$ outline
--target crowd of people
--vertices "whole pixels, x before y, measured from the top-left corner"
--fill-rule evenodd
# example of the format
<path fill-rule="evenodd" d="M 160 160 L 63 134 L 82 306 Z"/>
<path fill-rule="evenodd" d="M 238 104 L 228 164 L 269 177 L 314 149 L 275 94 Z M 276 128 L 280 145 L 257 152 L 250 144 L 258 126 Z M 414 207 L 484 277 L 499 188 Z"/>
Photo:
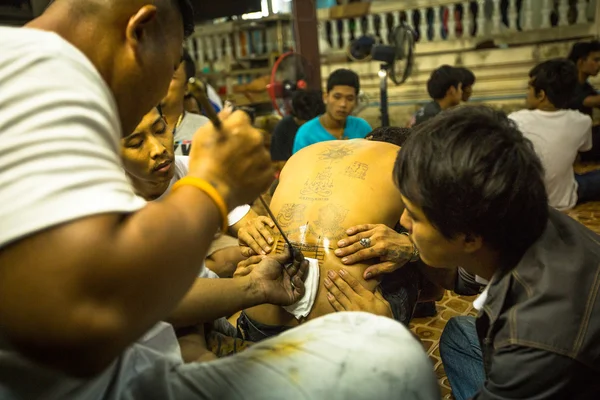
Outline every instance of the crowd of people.
<path fill-rule="evenodd" d="M 193 30 L 192 9 L 188 0 L 55 0 L 41 16 L 22 28 L 0 28 L 0 220 L 0 399 L 92 399 L 240 399 L 245 398 L 440 399 L 434 368 L 408 326 L 419 304 L 431 304 L 447 290 L 475 295 L 479 316 L 451 318 L 440 340 L 441 356 L 456 399 L 595 399 L 600 393 L 600 248 L 599 237 L 563 212 L 582 202 L 600 199 L 600 173 L 574 174 L 573 165 L 579 153 L 597 150 L 591 114 L 600 97 L 586 80 L 600 70 L 599 42 L 576 43 L 569 57 L 542 62 L 529 72 L 526 109 L 507 115 L 482 105 L 460 106 L 474 94 L 475 74 L 466 68 L 445 65 L 433 71 L 426 87 L 432 100 L 416 113 L 409 127 L 373 127 L 352 114 L 361 87 L 357 73 L 343 68 L 330 74 L 324 94 L 300 90 L 293 98 L 293 112 L 275 127 L 270 155 L 247 113 L 212 100 L 218 120 L 206 118 L 195 96 L 195 65 L 181 44 Z M 253 345 L 228 357 L 218 358 L 207 342 L 209 331 Z M 272 219 L 250 206 L 270 188 Z"/>

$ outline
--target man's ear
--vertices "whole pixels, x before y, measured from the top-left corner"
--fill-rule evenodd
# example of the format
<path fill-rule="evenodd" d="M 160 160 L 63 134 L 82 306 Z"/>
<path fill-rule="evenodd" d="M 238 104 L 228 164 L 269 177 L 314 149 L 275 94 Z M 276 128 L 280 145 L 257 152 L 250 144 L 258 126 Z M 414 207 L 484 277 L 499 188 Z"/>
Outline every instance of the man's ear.
<path fill-rule="evenodd" d="M 328 93 L 326 92 L 324 92 L 323 95 L 323 100 L 324 104 L 327 104 Z"/>
<path fill-rule="evenodd" d="M 126 39 L 132 46 L 137 47 L 142 39 L 143 40 L 148 34 L 150 23 L 156 22 L 157 16 L 157 8 L 153 5 L 146 5 L 138 10 L 138 12 L 129 19 L 126 29 Z"/>
<path fill-rule="evenodd" d="M 469 253 L 470 254 L 474 253 L 479 250 L 483 247 L 483 241 L 482 237 L 477 235 L 471 234 L 466 234 L 463 239 L 463 244 L 465 252 Z"/>
<path fill-rule="evenodd" d="M 536 98 L 542 101 L 546 98 L 546 94 L 544 90 L 538 90 L 540 91 L 536 94 Z"/>

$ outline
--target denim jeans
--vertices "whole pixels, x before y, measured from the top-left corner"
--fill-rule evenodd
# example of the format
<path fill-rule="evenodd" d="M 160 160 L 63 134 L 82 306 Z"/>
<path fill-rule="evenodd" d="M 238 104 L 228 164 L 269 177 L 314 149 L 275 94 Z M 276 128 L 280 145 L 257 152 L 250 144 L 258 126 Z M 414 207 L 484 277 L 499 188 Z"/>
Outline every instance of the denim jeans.
<path fill-rule="evenodd" d="M 595 201 L 600 200 L 600 170 L 596 170 L 587 173 L 581 174 L 575 174 L 575 178 L 578 184 L 577 194 L 578 196 L 578 203 L 581 203 L 589 201 Z"/>
<path fill-rule="evenodd" d="M 440 339 L 440 353 L 446 374 L 452 388 L 453 394 L 456 400 L 469 399 L 479 392 L 485 381 L 485 375 L 482 352 L 476 330 L 475 323 L 475 317 L 467 316 L 460 316 L 449 319 Z"/>

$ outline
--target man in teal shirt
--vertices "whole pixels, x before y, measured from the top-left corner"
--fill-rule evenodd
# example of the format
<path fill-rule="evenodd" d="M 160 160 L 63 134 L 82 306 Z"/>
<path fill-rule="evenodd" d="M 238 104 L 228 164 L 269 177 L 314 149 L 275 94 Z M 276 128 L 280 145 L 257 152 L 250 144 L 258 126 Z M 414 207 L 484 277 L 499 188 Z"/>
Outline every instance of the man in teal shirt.
<path fill-rule="evenodd" d="M 332 140 L 364 138 L 373 129 L 364 119 L 349 115 L 356 105 L 360 87 L 359 76 L 354 72 L 347 69 L 338 69 L 329 76 L 327 84 L 327 92 L 324 96 L 324 102 L 326 106 L 326 113 L 303 124 L 298 131 L 294 142 L 293 153 L 297 152 L 303 148 L 319 142 Z"/>

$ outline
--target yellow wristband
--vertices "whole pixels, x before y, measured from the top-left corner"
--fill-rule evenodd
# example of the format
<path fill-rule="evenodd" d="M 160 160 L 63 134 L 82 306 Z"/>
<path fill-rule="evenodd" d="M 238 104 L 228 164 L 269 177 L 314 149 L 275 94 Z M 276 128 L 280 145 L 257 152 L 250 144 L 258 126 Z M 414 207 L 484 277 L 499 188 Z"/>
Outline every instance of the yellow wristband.
<path fill-rule="evenodd" d="M 199 189 L 212 199 L 220 211 L 222 215 L 222 230 L 224 234 L 228 228 L 228 209 L 225 202 L 223 198 L 219 193 L 210 183 L 205 180 L 198 178 L 188 176 L 181 179 L 176 182 L 172 187 L 172 191 L 174 191 L 181 187 L 185 185 L 193 186 Z"/>

